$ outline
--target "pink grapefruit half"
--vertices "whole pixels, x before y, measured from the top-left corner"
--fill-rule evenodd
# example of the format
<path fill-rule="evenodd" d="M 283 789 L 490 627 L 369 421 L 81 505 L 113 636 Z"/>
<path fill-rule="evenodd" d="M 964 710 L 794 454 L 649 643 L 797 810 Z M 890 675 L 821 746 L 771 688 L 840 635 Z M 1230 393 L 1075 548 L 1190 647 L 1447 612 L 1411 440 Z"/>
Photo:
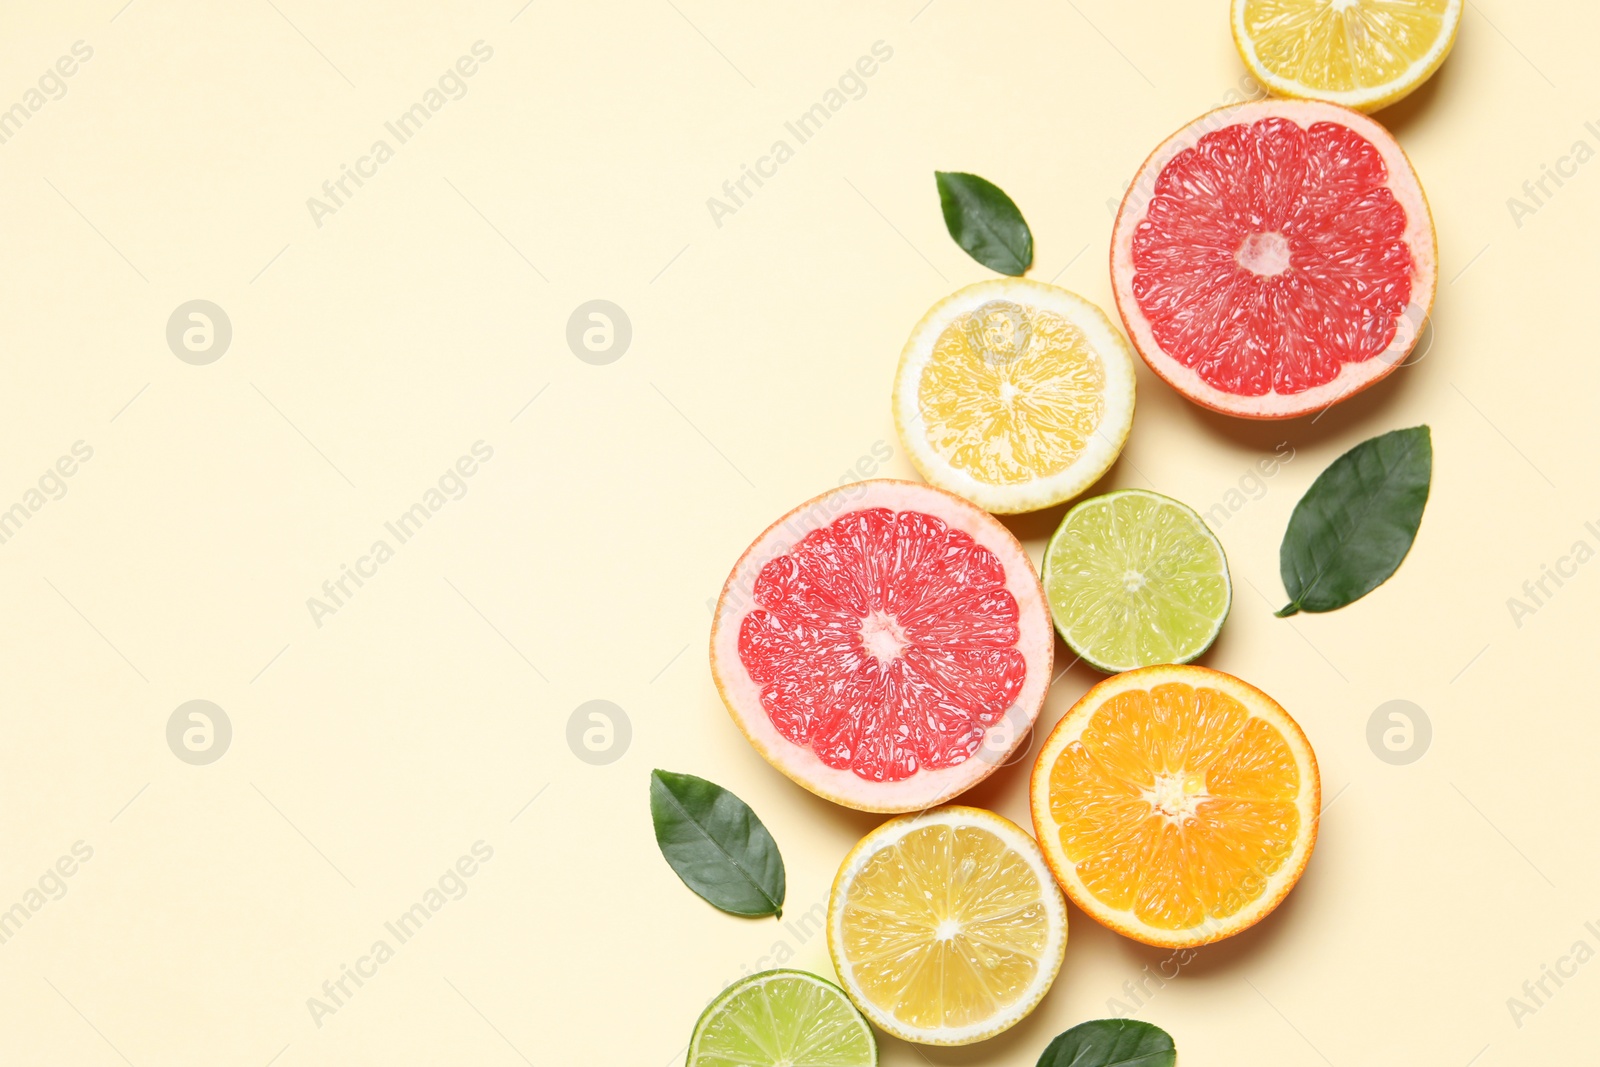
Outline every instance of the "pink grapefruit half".
<path fill-rule="evenodd" d="M 873 479 L 818 495 L 771 525 L 740 558 L 721 593 L 711 635 L 711 666 L 720 694 L 735 722 L 758 751 L 781 772 L 825 799 L 867 812 L 906 812 L 928 808 L 964 792 L 1004 764 L 1029 733 L 1050 683 L 1054 636 L 1038 573 L 1018 541 L 992 516 L 953 494 L 918 483 Z"/>
<path fill-rule="evenodd" d="M 1219 412 L 1256 419 L 1292 418 L 1323 409 L 1379 381 L 1404 361 L 1419 337 L 1435 296 L 1437 252 L 1432 218 L 1418 178 L 1397 142 L 1378 122 L 1348 108 L 1316 101 L 1264 100 L 1218 109 L 1189 124 L 1151 153 L 1125 196 L 1114 229 L 1110 260 L 1115 297 L 1131 341 L 1152 370 L 1190 400 Z"/>

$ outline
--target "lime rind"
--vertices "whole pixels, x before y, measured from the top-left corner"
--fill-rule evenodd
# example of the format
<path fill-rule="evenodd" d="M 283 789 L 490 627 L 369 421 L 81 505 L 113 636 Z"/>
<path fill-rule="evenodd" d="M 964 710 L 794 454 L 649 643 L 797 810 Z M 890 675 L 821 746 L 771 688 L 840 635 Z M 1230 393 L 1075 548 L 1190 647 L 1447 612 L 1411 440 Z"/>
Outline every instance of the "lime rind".
<path fill-rule="evenodd" d="M 1223 546 L 1193 509 L 1171 498 L 1144 490 L 1126 489 L 1091 498 L 1070 508 L 1047 546 L 1042 567 L 1042 579 L 1055 628 L 1072 651 L 1100 671 L 1114 673 L 1164 663 L 1186 663 L 1203 654 L 1215 640 L 1231 607 L 1231 585 Z"/>
<path fill-rule="evenodd" d="M 878 1061 L 877 1046 L 871 1027 L 839 986 L 806 971 L 778 969 L 755 974 L 731 984 L 706 1007 L 697 1022 L 687 1050 L 686 1067 L 763 1067 L 780 1064 L 825 1065 L 829 1067 L 875 1067 Z"/>

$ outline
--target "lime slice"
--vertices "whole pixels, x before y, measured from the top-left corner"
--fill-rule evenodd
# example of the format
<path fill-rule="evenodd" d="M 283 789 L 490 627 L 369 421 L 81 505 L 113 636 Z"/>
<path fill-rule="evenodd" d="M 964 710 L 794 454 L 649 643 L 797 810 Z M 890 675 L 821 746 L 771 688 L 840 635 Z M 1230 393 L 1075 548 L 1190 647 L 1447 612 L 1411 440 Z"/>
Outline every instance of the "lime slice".
<path fill-rule="evenodd" d="M 688 1048 L 687 1067 L 866 1067 L 878 1063 L 876 1044 L 870 1026 L 839 987 L 810 973 L 794 970 L 773 970 L 755 974 L 732 984 L 705 1009 L 697 1023 Z"/>
<path fill-rule="evenodd" d="M 1188 662 L 1203 653 L 1213 642 L 1230 609 L 1231 588 L 1225 555 L 1220 544 L 1195 511 L 1170 497 L 1131 488 L 1084 500 L 1068 511 L 1045 551 L 1042 579 L 1055 625 L 1068 647 L 1093 666 L 1109 674 L 1159 664 Z"/>

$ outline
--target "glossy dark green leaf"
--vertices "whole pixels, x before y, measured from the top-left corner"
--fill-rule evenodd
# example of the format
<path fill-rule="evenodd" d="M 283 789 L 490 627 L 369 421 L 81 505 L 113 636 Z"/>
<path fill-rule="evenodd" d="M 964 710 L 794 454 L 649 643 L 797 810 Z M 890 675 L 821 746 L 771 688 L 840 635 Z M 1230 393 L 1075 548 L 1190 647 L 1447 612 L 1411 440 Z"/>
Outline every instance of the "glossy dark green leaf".
<path fill-rule="evenodd" d="M 1317 479 L 1295 507 L 1280 549 L 1280 573 L 1291 602 L 1276 613 L 1281 617 L 1301 611 L 1327 612 L 1350 604 L 1386 581 L 1404 561 L 1418 531 L 1431 484 L 1432 451 L 1430 430 L 1426 425 L 1389 432 L 1361 443 L 1334 461 Z"/>
<path fill-rule="evenodd" d="M 1025 273 L 1033 260 L 1033 242 L 1030 230 L 1019 209 L 1006 193 L 982 177 L 961 172 L 936 172 L 942 211 L 949 232 L 959 246 L 981 264 L 1006 275 L 1019 276 Z"/>
<path fill-rule="evenodd" d="M 775 841 L 752 809 L 734 794 L 703 778 L 659 770 L 651 772 L 650 801 L 656 839 L 665 859 L 687 886 L 715 907 L 742 916 L 781 916 L 786 887 L 784 864 Z"/>
<path fill-rule="evenodd" d="M 1058 1035 L 1046 1048 L 1037 1062 L 1037 1067 L 1173 1067 L 1176 1061 L 1175 1046 L 1169 1034 L 1152 1024 L 1130 1019 L 1104 1019 L 1082 1023 Z"/>

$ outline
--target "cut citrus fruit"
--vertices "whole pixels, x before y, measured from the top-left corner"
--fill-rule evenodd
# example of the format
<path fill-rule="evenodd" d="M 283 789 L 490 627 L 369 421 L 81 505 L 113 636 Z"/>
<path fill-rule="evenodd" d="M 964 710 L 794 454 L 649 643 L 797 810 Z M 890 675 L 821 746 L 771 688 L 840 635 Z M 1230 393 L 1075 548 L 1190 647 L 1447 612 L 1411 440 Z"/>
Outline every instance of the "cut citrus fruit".
<path fill-rule="evenodd" d="M 913 463 L 926 480 L 997 513 L 1023 512 L 1051 506 L 1081 493 L 1107 470 L 1119 454 L 1132 423 L 1135 387 L 1132 357 L 1122 336 L 1099 308 L 1067 290 L 1019 278 L 1003 278 L 969 285 L 934 305 L 914 329 L 900 357 L 893 394 L 893 417 Z"/>
<path fill-rule="evenodd" d="M 848 995 L 875 1025 L 898 1038 L 922 1044 L 962 1045 L 992 1037 L 1031 1013 L 1060 971 L 1067 935 L 1066 906 L 1035 840 L 1013 823 L 989 811 L 954 805 L 888 821 L 862 839 L 843 861 L 829 897 L 828 941 L 835 968 Z"/>
<path fill-rule="evenodd" d="M 1400 147 L 1378 123 L 1344 107 L 1312 101 L 1266 100 L 1218 109 L 1177 132 L 1149 157 L 1123 200 L 1113 234 L 1111 265 L 1117 304 L 1135 347 L 1153 370 L 1187 398 L 1223 413 L 1254 418 L 1289 418 L 1320 410 L 1371 385 L 1398 367 L 1417 342 L 1437 287 L 1434 227 L 1421 186 Z"/>
<path fill-rule="evenodd" d="M 1049 864 L 1069 897 L 1101 924 L 1149 945 L 1190 948 L 1215 941 L 1250 927 L 1275 908 L 1301 876 L 1315 842 L 1320 808 L 1320 778 L 1312 749 L 1295 721 L 1268 695 L 1230 675 L 1198 666 L 1162 665 L 1129 672 L 1101 681 L 1079 700 L 1049 735 L 1034 766 L 1030 792 L 1033 821 Z"/>
<path fill-rule="evenodd" d="M 915 483 L 877 479 L 835 489 L 802 505 L 770 526 L 737 562 L 722 592 L 711 632 L 712 675 L 733 718 L 762 756 L 799 784 L 837 803 L 867 811 L 900 812 L 927 808 L 972 787 L 999 766 L 1031 730 L 1049 684 L 1054 642 L 1038 576 L 1020 544 L 996 519 L 953 494 Z"/>
<path fill-rule="evenodd" d="M 1462 14 L 1462 0 L 1232 0 L 1232 29 L 1236 45 L 1249 71 L 1277 96 L 1319 99 L 1369 112 L 1391 104 L 1415 90 L 1440 67 L 1453 45 Z"/>
<path fill-rule="evenodd" d="M 691 1037 L 686 1061 L 687 1067 L 870 1067 L 878 1062 L 876 1042 L 870 1026 L 838 986 L 809 973 L 795 970 L 772 970 L 749 976 L 729 986 L 702 1013 Z"/>
<path fill-rule="evenodd" d="M 1083 500 L 1067 512 L 1047 548 L 1042 569 L 1045 592 L 1057 630 L 1072 651 L 1096 668 L 1111 673 L 1158 664 L 1189 662 L 1211 646 L 1227 615 L 1231 601 L 1231 586 L 1223 548 L 1196 512 L 1176 500 L 1145 490 L 1127 489 Z"/>

